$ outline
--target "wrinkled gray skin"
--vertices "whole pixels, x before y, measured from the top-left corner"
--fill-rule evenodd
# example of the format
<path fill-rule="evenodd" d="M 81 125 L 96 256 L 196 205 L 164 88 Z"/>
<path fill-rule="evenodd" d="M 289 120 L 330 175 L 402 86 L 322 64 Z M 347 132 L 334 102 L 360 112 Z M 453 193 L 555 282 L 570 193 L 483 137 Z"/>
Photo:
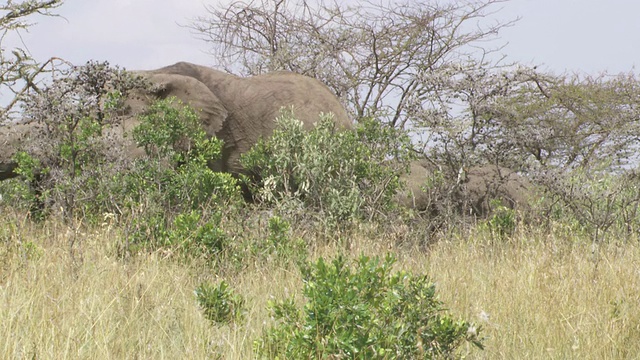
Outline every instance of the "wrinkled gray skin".
<path fill-rule="evenodd" d="M 455 195 L 460 197 L 459 199 L 464 208 L 459 210 L 465 213 L 480 217 L 487 217 L 492 212 L 491 200 L 496 199 L 500 200 L 503 205 L 513 209 L 526 208 L 534 191 L 532 184 L 525 178 L 509 169 L 493 165 L 485 165 L 470 168 L 466 171 L 466 175 Z M 429 200 L 428 194 L 421 190 L 431 172 L 421 161 L 413 161 L 411 165 L 410 172 L 401 178 L 407 183 L 407 189 L 396 197 L 397 201 L 403 206 L 423 212 L 437 212 L 437 209 L 429 208 L 435 206 Z"/>
<path fill-rule="evenodd" d="M 493 209 L 490 203 L 493 199 L 500 200 L 502 205 L 512 209 L 523 209 L 528 208 L 534 193 L 534 187 L 526 178 L 509 169 L 493 165 L 487 165 L 470 168 L 467 173 L 466 182 L 464 183 L 463 192 L 473 213 L 480 217 L 484 217 L 490 214 Z"/>
<path fill-rule="evenodd" d="M 138 72 L 157 86 L 149 93 L 135 95 L 126 101 L 129 116 L 124 120 L 124 126 L 112 129 L 115 132 L 129 131 L 139 123 L 135 115 L 141 113 L 154 100 L 174 96 L 193 107 L 199 112 L 202 125 L 208 135 L 215 136 L 224 141 L 223 158 L 210 165 L 215 170 L 238 174 L 243 171 L 239 163 L 240 155 L 246 152 L 262 137 L 270 137 L 275 127 L 275 121 L 282 107 L 293 107 L 295 117 L 302 121 L 306 129 L 311 129 L 320 118 L 320 113 L 333 113 L 334 120 L 340 128 L 351 129 L 352 125 L 345 110 L 337 98 L 324 84 L 312 78 L 289 72 L 278 72 L 247 78 L 242 78 L 206 67 L 184 62 L 179 63 L 156 70 Z M 0 180 L 13 176 L 12 170 L 15 166 L 10 159 L 20 143 L 24 141 L 29 129 L 29 124 L 9 127 L 0 127 Z M 141 149 L 131 148 L 128 153 L 136 156 L 142 153 Z"/>

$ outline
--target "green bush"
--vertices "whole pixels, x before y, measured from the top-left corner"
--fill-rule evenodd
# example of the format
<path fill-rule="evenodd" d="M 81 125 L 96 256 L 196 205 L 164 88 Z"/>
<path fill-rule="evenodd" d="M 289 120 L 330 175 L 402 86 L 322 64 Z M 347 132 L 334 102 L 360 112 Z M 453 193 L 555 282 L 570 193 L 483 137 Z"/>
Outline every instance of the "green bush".
<path fill-rule="evenodd" d="M 44 214 L 43 209 L 38 208 L 36 205 L 42 202 L 39 200 L 44 197 L 36 192 L 33 186 L 35 177 L 33 172 L 40 168 L 38 161 L 26 152 L 22 151 L 15 154 L 14 158 L 18 164 L 16 171 L 21 175 L 21 178 L 13 178 L 0 181 L 0 206 L 6 206 L 21 211 L 31 211 L 37 218 L 41 218 Z"/>
<path fill-rule="evenodd" d="M 205 283 L 201 284 L 195 291 L 197 300 L 204 312 L 206 318 L 212 322 L 218 324 L 228 324 L 238 322 L 244 318 L 245 308 L 244 306 L 245 302 L 242 297 L 234 293 L 227 282 L 223 281 L 216 286 Z"/>
<path fill-rule="evenodd" d="M 352 268 L 344 257 L 338 257 L 329 264 L 322 259 L 301 266 L 304 284 L 303 292 L 306 302 L 302 310 L 297 307 L 293 299 L 269 303 L 276 324 L 266 330 L 263 336 L 255 345 L 257 353 L 263 358 L 290 359 L 348 358 L 353 359 L 430 359 L 437 356 L 452 357 L 463 342 L 469 341 L 481 349 L 482 345 L 477 336 L 478 331 L 466 321 L 456 320 L 444 312 L 443 304 L 435 298 L 435 286 L 429 282 L 426 276 L 415 276 L 402 271 L 391 273 L 395 259 L 390 255 L 383 260 L 361 256 Z"/>
<path fill-rule="evenodd" d="M 134 253 L 141 250 L 152 250 L 164 247 L 175 249 L 179 255 L 190 257 L 199 257 L 213 261 L 226 254 L 231 245 L 230 236 L 223 229 L 222 220 L 224 215 L 220 209 L 211 209 L 193 210 L 172 214 L 157 208 L 144 208 L 139 212 L 132 214 L 127 225 L 128 233 L 127 241 L 122 250 Z"/>
<path fill-rule="evenodd" d="M 268 228 L 269 232 L 267 238 L 252 242 L 251 248 L 253 255 L 261 259 L 269 260 L 270 262 L 274 260 L 281 264 L 285 264 L 291 262 L 299 262 L 305 259 L 307 255 L 307 247 L 305 242 L 299 238 L 292 238 L 290 223 L 278 216 L 272 216 L 268 222 Z"/>
<path fill-rule="evenodd" d="M 270 139 L 261 141 L 242 157 L 242 165 L 254 174 L 250 188 L 258 200 L 268 203 L 283 204 L 299 201 L 304 207 L 333 223 L 359 219 L 370 219 L 393 208 L 392 197 L 400 187 L 399 172 L 407 166 L 410 157 L 408 137 L 394 129 L 387 127 L 373 120 L 363 120 L 354 131 L 340 131 L 330 116 L 322 116 L 314 129 L 305 131 L 301 122 L 295 118 L 292 112 L 284 112 L 277 120 L 277 127 Z"/>
<path fill-rule="evenodd" d="M 139 167 L 132 173 L 134 186 L 140 186 L 138 190 L 144 194 L 149 192 L 149 182 L 155 191 L 165 194 L 164 205 L 176 210 L 192 210 L 214 201 L 239 200 L 239 189 L 234 178 L 230 174 L 215 172 L 208 167 L 208 162 L 221 157 L 222 141 L 214 137 L 210 139 L 202 128 L 196 110 L 173 98 L 156 101 L 140 119 L 140 125 L 133 130 L 133 137 L 137 144 L 145 149 L 148 157 L 138 162 Z"/>
<path fill-rule="evenodd" d="M 517 215 L 515 210 L 502 205 L 501 200 L 492 200 L 491 205 L 492 211 L 488 219 L 484 220 L 481 226 L 486 227 L 491 234 L 499 239 L 502 239 L 513 234 L 517 225 Z"/>
<path fill-rule="evenodd" d="M 219 213 L 210 214 L 204 222 L 201 212 L 197 211 L 188 212 L 177 215 L 173 223 L 172 229 L 168 234 L 168 242 L 172 245 L 178 246 L 183 252 L 198 256 L 203 255 L 209 257 L 219 254 L 225 250 L 229 242 L 229 240 L 225 232 L 221 229 L 220 224 L 221 217 Z"/>
<path fill-rule="evenodd" d="M 120 193 L 131 212 L 133 229 L 131 238 L 133 247 L 147 246 L 176 246 L 185 254 L 210 257 L 221 253 L 229 242 L 221 226 L 223 212 L 241 202 L 240 191 L 236 181 L 230 174 L 214 172 L 208 166 L 208 161 L 219 158 L 223 142 L 215 138 L 209 138 L 201 127 L 197 112 L 173 98 L 156 101 L 140 119 L 141 123 L 133 132 L 133 139 L 147 152 L 147 158 L 139 159 L 130 171 L 122 174 L 119 180 L 110 182 L 116 187 L 111 193 Z"/>

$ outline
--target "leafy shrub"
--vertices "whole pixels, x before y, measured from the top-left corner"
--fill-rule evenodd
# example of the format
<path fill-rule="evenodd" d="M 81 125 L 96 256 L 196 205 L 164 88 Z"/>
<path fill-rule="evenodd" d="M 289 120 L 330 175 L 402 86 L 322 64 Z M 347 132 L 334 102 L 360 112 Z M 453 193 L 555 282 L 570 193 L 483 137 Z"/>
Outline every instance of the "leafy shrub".
<path fill-rule="evenodd" d="M 242 297 L 234 293 L 227 282 L 223 281 L 216 286 L 205 283 L 201 284 L 195 291 L 198 302 L 204 311 L 205 317 L 213 323 L 222 324 L 227 324 L 241 321 L 244 317 L 245 308 L 244 307 L 245 302 Z"/>
<path fill-rule="evenodd" d="M 195 209 L 214 201 L 239 200 L 239 190 L 235 181 L 230 174 L 215 172 L 208 167 L 208 161 L 217 159 L 221 155 L 222 141 L 215 138 L 209 138 L 201 127 L 198 116 L 194 109 L 173 98 L 167 98 L 153 103 L 149 109 L 140 119 L 140 125 L 133 130 L 133 137 L 137 144 L 145 149 L 148 158 L 140 160 L 129 176 L 130 193 L 147 194 L 151 191 L 163 194 L 164 206 L 178 211 Z"/>
<path fill-rule="evenodd" d="M 252 249 L 254 254 L 260 258 L 277 261 L 284 264 L 290 261 L 297 262 L 304 260 L 307 254 L 307 247 L 305 242 L 299 238 L 291 238 L 290 223 L 278 216 L 272 216 L 268 222 L 268 227 L 269 233 L 266 239 L 253 243 Z"/>
<path fill-rule="evenodd" d="M 322 116 L 313 131 L 305 131 L 301 122 L 289 111 L 282 114 L 277 120 L 277 127 L 270 139 L 261 141 L 242 157 L 242 165 L 254 174 L 251 188 L 257 199 L 267 203 L 283 204 L 296 199 L 305 207 L 316 212 L 333 223 L 374 217 L 393 207 L 392 197 L 400 186 L 398 171 L 407 165 L 410 155 L 408 149 L 408 136 L 372 120 L 363 120 L 354 131 L 339 131 L 330 116 Z"/>
<path fill-rule="evenodd" d="M 89 218 L 104 211 L 98 198 L 103 184 L 101 180 L 119 170 L 117 156 L 113 150 L 118 147 L 117 140 L 109 136 L 107 129 L 119 121 L 118 112 L 122 104 L 121 99 L 132 91 L 146 86 L 142 80 L 106 63 L 89 62 L 84 66 L 74 67 L 68 76 L 54 80 L 47 88 L 25 99 L 24 114 L 25 118 L 32 122 L 35 133 L 32 137 L 30 143 L 24 145 L 25 153 L 19 153 L 16 160 L 19 164 L 18 172 L 31 184 L 34 195 L 31 199 L 41 202 L 35 206 L 61 208 L 67 221 L 80 217 Z"/>
<path fill-rule="evenodd" d="M 469 341 L 481 349 L 482 345 L 477 336 L 477 330 L 467 322 L 455 320 L 445 313 L 442 303 L 435 298 L 435 286 L 424 276 L 415 276 L 402 271 L 391 273 L 395 259 L 390 255 L 383 260 L 361 256 L 352 268 L 344 257 L 339 257 L 328 264 L 321 258 L 317 262 L 301 265 L 304 284 L 303 291 L 307 303 L 300 310 L 292 299 L 270 303 L 271 312 L 278 323 L 266 330 L 261 340 L 255 343 L 256 350 L 262 357 L 294 359 L 329 358 L 374 359 L 428 359 L 438 356 L 453 356 L 456 349 L 465 341 Z"/>
<path fill-rule="evenodd" d="M 490 231 L 491 235 L 499 238 L 503 238 L 512 234 L 515 230 L 517 223 L 517 216 L 516 211 L 503 205 L 500 200 L 491 200 L 493 210 L 489 218 L 484 221 L 483 225 Z"/>
<path fill-rule="evenodd" d="M 217 261 L 221 256 L 225 256 L 231 245 L 230 236 L 223 230 L 222 219 L 222 212 L 218 210 L 209 210 L 201 212 L 197 210 L 172 215 L 164 212 L 151 210 L 141 212 L 136 216 L 132 216 L 129 224 L 125 224 L 128 230 L 126 239 L 120 250 L 124 253 L 133 253 L 143 250 L 152 250 L 160 248 L 172 248 L 180 255 L 188 257 L 200 257 L 206 260 Z"/>
<path fill-rule="evenodd" d="M 23 151 L 19 151 L 14 155 L 14 159 L 18 165 L 15 171 L 22 177 L 20 178 L 14 178 L 0 181 L 0 193 L 1 197 L 0 205 L 9 206 L 15 209 L 25 211 L 31 210 L 32 214 L 39 218 L 43 215 L 43 211 L 34 205 L 41 203 L 40 199 L 45 197 L 35 191 L 33 184 L 35 184 L 37 173 L 41 168 L 40 162 L 35 158 Z"/>
<path fill-rule="evenodd" d="M 241 201 L 240 192 L 235 179 L 230 174 L 213 172 L 206 163 L 220 156 L 222 142 L 215 138 L 209 138 L 201 127 L 196 111 L 173 98 L 156 101 L 140 119 L 141 123 L 132 133 L 137 144 L 145 149 L 147 158 L 137 160 L 130 172 L 122 174 L 120 181 L 111 182 L 116 186 L 113 192 L 121 193 L 132 212 L 133 217 L 132 245 L 136 247 L 147 245 L 158 246 L 177 246 L 183 253 L 210 257 L 223 251 L 228 241 L 225 233 L 221 230 L 222 212 Z"/>
<path fill-rule="evenodd" d="M 208 216 L 205 222 L 201 213 L 197 211 L 188 212 L 177 215 L 173 223 L 172 229 L 167 235 L 169 244 L 176 245 L 185 252 L 195 255 L 204 255 L 209 257 L 221 253 L 227 246 L 229 240 L 226 234 L 220 227 L 220 213 L 215 213 Z"/>

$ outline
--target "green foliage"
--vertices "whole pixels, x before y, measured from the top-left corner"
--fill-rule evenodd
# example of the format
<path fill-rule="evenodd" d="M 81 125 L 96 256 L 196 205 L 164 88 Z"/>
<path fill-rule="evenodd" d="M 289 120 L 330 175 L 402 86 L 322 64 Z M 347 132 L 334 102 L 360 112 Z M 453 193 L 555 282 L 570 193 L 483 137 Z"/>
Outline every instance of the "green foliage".
<path fill-rule="evenodd" d="M 223 281 L 216 286 L 206 283 L 202 283 L 195 291 L 198 302 L 204 311 L 205 317 L 212 322 L 218 324 L 224 324 L 235 323 L 243 320 L 245 311 L 245 300 L 239 295 L 234 293 L 227 282 Z"/>
<path fill-rule="evenodd" d="M 392 197 L 400 186 L 398 172 L 409 162 L 408 137 L 373 120 L 363 120 L 355 131 L 339 131 L 330 116 L 323 116 L 311 131 L 305 131 L 301 122 L 290 112 L 285 112 L 277 120 L 277 127 L 271 139 L 261 141 L 242 157 L 242 165 L 257 175 L 252 179 L 258 182 L 250 187 L 258 200 L 268 203 L 280 204 L 299 201 L 309 210 L 318 212 L 320 216 L 333 223 L 373 217 L 393 207 Z"/>
<path fill-rule="evenodd" d="M 180 210 L 194 209 L 212 201 L 239 200 L 239 190 L 235 181 L 230 174 L 213 172 L 208 166 L 208 162 L 220 157 L 223 142 L 215 138 L 208 138 L 200 124 L 198 116 L 194 109 L 173 98 L 156 101 L 140 119 L 141 123 L 133 132 L 133 136 L 138 145 L 144 148 L 149 158 L 138 163 L 138 171 L 133 172 L 130 184 L 141 186 L 138 191 L 144 193 L 148 192 L 151 186 L 166 197 L 166 206 Z"/>
<path fill-rule="evenodd" d="M 35 181 L 37 173 L 41 171 L 41 166 L 40 161 L 27 153 L 23 151 L 20 151 L 15 154 L 13 158 L 16 162 L 18 166 L 15 170 L 17 174 L 22 176 L 27 182 Z"/>
<path fill-rule="evenodd" d="M 253 254 L 259 258 L 266 259 L 270 261 L 276 261 L 281 264 L 285 264 L 291 261 L 295 262 L 299 262 L 305 259 L 307 255 L 307 247 L 305 242 L 300 238 L 292 238 L 291 233 L 291 228 L 289 222 L 277 216 L 272 216 L 268 222 L 268 227 L 269 233 L 266 239 L 261 239 L 257 242 L 253 242 L 251 248 Z"/>
<path fill-rule="evenodd" d="M 222 211 L 240 202 L 240 193 L 235 179 L 228 174 L 213 172 L 206 163 L 220 156 L 222 142 L 215 138 L 208 138 L 201 126 L 196 111 L 173 98 L 156 101 L 140 119 L 141 123 L 133 132 L 133 136 L 139 146 L 144 148 L 148 157 L 137 161 L 131 171 L 122 175 L 121 180 L 112 182 L 121 186 L 118 191 L 126 197 L 129 208 L 134 209 L 132 241 L 134 248 L 142 246 L 176 246 L 185 254 L 209 257 L 220 254 L 228 243 L 227 235 L 221 229 Z"/>
<path fill-rule="evenodd" d="M 2 196 L 0 204 L 9 205 L 16 209 L 27 210 L 33 210 L 35 206 L 43 196 L 34 191 L 33 185 L 41 169 L 40 163 L 38 159 L 33 157 L 24 151 L 19 151 L 14 155 L 13 159 L 18 165 L 16 169 L 16 173 L 21 176 L 21 179 L 9 179 L 0 182 L 0 193 Z M 35 212 L 36 215 L 41 215 L 41 212 Z"/>
<path fill-rule="evenodd" d="M 226 234 L 220 227 L 221 213 L 212 213 L 204 219 L 201 213 L 197 211 L 192 211 L 188 213 L 182 213 L 176 216 L 173 223 L 172 229 L 167 235 L 168 244 L 176 245 L 185 252 L 194 255 L 204 255 L 210 257 L 221 253 L 227 247 L 229 240 Z"/>
<path fill-rule="evenodd" d="M 198 115 L 192 108 L 173 97 L 166 99 L 158 100 L 151 105 L 146 113 L 140 116 L 141 123 L 133 132 L 133 136 L 137 143 L 144 148 L 147 154 L 154 158 L 162 158 L 166 157 L 177 162 L 205 162 L 209 159 L 219 157 L 222 145 L 221 141 L 214 138 L 208 138 L 200 123 Z"/>
<path fill-rule="evenodd" d="M 498 200 L 492 200 L 491 203 L 492 212 L 488 219 L 484 221 L 483 225 L 487 227 L 491 234 L 499 238 L 503 238 L 510 235 L 514 232 L 517 225 L 517 216 L 516 211 L 505 206 Z"/>
<path fill-rule="evenodd" d="M 264 358 L 285 359 L 338 358 L 365 359 L 430 359 L 437 356 L 450 357 L 455 356 L 455 350 L 465 341 L 469 341 L 481 349 L 482 345 L 477 336 L 477 330 L 467 322 L 454 320 L 445 312 L 442 303 L 435 298 L 435 286 L 429 282 L 426 276 L 416 276 L 402 271 L 391 273 L 395 259 L 390 255 L 383 260 L 361 256 L 352 267 L 344 257 L 338 257 L 329 264 L 322 259 L 301 266 L 304 284 L 303 291 L 307 303 L 300 310 L 292 299 L 270 303 L 270 308 L 277 323 L 266 331 L 261 340 L 255 343 L 257 352 Z"/>

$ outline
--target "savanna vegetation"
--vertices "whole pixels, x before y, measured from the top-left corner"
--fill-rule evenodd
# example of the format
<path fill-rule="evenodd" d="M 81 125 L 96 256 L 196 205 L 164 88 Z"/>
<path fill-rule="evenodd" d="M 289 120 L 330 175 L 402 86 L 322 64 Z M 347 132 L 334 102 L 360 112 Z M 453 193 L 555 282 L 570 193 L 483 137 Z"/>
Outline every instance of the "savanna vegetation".
<path fill-rule="evenodd" d="M 127 96 L 151 85 L 143 79 L 102 61 L 74 67 L 54 59 L 45 66 L 17 49 L 10 58 L 3 48 L 0 66 L 5 94 L 13 95 L 1 114 L 6 122 L 18 119 L 37 124 L 38 139 L 22 145 L 15 155 L 17 177 L 0 182 L 0 357 L 32 358 L 411 359 L 451 358 L 494 359 L 627 359 L 640 354 L 640 222 L 636 151 L 640 85 L 634 73 L 614 75 L 558 75 L 507 62 L 482 45 L 511 22 L 482 26 L 484 18 L 503 1 L 374 3 L 341 7 L 334 3 L 264 1 L 205 7 L 207 15 L 194 20 L 191 28 L 212 48 L 219 66 L 243 75 L 286 69 L 322 79 L 340 98 L 354 120 L 354 131 L 337 130 L 329 115 L 319 118 L 315 130 L 305 131 L 293 112 L 283 109 L 272 138 L 262 140 L 241 158 L 247 173 L 239 178 L 211 170 L 207 163 L 221 155 L 223 142 L 205 135 L 195 109 L 172 98 L 157 101 L 138 119 L 140 124 L 125 137 L 116 135 Z M 25 28 L 24 20 L 38 14 L 49 15 L 62 1 L 7 2 L 0 23 L 5 34 Z M 397 199 L 406 189 L 405 173 L 417 162 L 426 164 L 421 195 L 429 200 L 428 208 L 402 207 Z M 498 190 L 514 176 L 526 180 L 526 194 L 513 203 Z M 473 168 L 507 169 L 510 175 L 490 180 Z M 483 188 L 483 212 L 469 198 Z"/>

